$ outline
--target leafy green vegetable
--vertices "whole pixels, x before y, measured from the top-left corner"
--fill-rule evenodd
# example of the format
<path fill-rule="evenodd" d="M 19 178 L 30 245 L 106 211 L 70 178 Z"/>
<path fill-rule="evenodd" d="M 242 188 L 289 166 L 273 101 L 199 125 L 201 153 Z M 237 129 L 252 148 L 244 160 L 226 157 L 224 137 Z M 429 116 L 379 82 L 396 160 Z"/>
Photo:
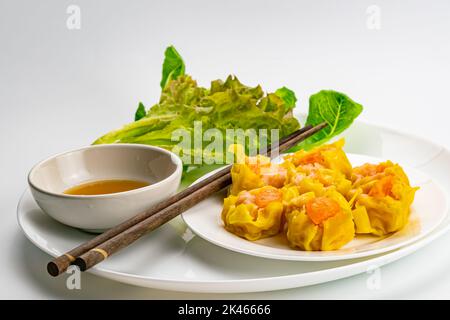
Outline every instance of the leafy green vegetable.
<path fill-rule="evenodd" d="M 169 82 L 176 79 L 180 76 L 185 74 L 185 65 L 183 59 L 177 51 L 173 46 L 169 46 L 165 52 L 165 58 L 163 63 L 162 78 L 160 85 L 163 90 Z"/>
<path fill-rule="evenodd" d="M 137 121 L 146 116 L 146 112 L 145 107 L 142 102 L 140 102 L 136 111 L 135 116 L 135 121 Z"/>
<path fill-rule="evenodd" d="M 294 92 L 288 88 L 287 87 L 283 87 L 276 90 L 275 93 L 278 96 L 283 100 L 285 104 L 286 112 L 294 108 L 296 104 L 297 100 L 297 99 Z"/>
<path fill-rule="evenodd" d="M 325 122 L 329 125 L 292 149 L 290 151 L 305 149 L 307 150 L 322 144 L 328 141 L 333 137 L 341 133 L 351 125 L 354 120 L 362 111 L 363 106 L 355 102 L 346 95 L 342 93 L 330 90 L 323 90 L 311 96 L 309 100 L 309 111 L 306 123 L 305 125 L 316 125 Z"/>
<path fill-rule="evenodd" d="M 107 143 L 139 143 L 160 146 L 172 150 L 180 143 L 172 138 L 173 132 L 179 129 L 184 129 L 190 137 L 191 141 L 194 141 L 194 122 L 200 123 L 203 132 L 209 129 L 215 129 L 221 134 L 223 145 L 221 149 L 209 151 L 205 149 L 211 142 L 202 140 L 202 145 L 196 146 L 192 143 L 188 150 L 183 149 L 182 154 L 186 156 L 188 164 L 194 163 L 198 165 L 209 164 L 218 159 L 225 163 L 227 159 L 225 141 L 227 129 L 255 129 L 257 134 L 259 129 L 265 129 L 269 132 L 273 129 L 280 129 L 280 137 L 288 135 L 300 127 L 299 123 L 291 114 L 286 112 L 285 102 L 277 95 L 273 93 L 265 94 L 260 86 L 250 87 L 243 85 L 236 77 L 230 76 L 225 81 L 217 80 L 213 81 L 209 89 L 199 87 L 196 82 L 188 74 L 170 81 L 162 91 L 160 102 L 152 107 L 144 117 L 117 130 L 111 132 L 98 139 L 94 144 Z M 195 157 L 201 155 L 201 163 L 195 162 Z M 267 140 L 270 144 L 270 134 Z"/>

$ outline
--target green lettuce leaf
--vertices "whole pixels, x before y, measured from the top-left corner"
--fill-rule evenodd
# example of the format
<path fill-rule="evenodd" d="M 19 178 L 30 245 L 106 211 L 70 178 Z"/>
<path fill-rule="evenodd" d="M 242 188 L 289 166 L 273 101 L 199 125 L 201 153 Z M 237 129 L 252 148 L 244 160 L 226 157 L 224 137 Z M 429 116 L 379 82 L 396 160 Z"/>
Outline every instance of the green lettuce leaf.
<path fill-rule="evenodd" d="M 141 119 L 146 116 L 146 112 L 145 107 L 142 102 L 140 102 L 136 111 L 135 116 L 135 121 L 137 121 Z"/>
<path fill-rule="evenodd" d="M 297 100 L 297 99 L 294 92 L 288 88 L 287 87 L 283 87 L 276 90 L 275 93 L 278 96 L 283 100 L 285 104 L 286 112 L 294 108 L 296 104 Z"/>
<path fill-rule="evenodd" d="M 163 90 L 169 82 L 176 79 L 181 75 L 185 75 L 185 65 L 183 59 L 177 51 L 173 46 L 169 46 L 165 52 L 165 58 L 163 63 L 162 78 L 160 85 Z"/>
<path fill-rule="evenodd" d="M 341 133 L 351 125 L 356 117 L 363 111 L 363 106 L 355 102 L 346 95 L 337 91 L 327 90 L 323 90 L 311 96 L 309 100 L 309 111 L 305 125 L 317 125 L 323 122 L 327 122 L 328 126 L 291 149 L 290 151 L 295 151 L 301 149 L 309 150 L 310 149 L 325 143 L 335 136 Z"/>
<path fill-rule="evenodd" d="M 110 132 L 95 141 L 94 144 L 105 143 L 136 143 L 154 145 L 171 150 L 180 142 L 172 140 L 172 133 L 178 129 L 184 129 L 191 137 L 192 142 L 194 137 L 194 121 L 201 123 L 203 132 L 213 128 L 218 130 L 222 135 L 224 145 L 220 154 L 204 151 L 210 141 L 203 142 L 202 146 L 197 146 L 182 152 L 190 155 L 192 164 L 194 155 L 203 154 L 203 163 L 199 165 L 210 164 L 212 159 L 222 159 L 224 164 L 226 159 L 226 150 L 225 141 L 227 129 L 255 129 L 257 134 L 259 129 L 267 129 L 268 133 L 272 129 L 280 129 L 280 138 L 291 133 L 300 127 L 299 123 L 286 108 L 284 100 L 274 93 L 265 94 L 260 86 L 253 87 L 245 86 L 235 76 L 229 76 L 225 81 L 217 80 L 213 81 L 209 89 L 199 87 L 196 81 L 188 75 L 182 75 L 169 81 L 162 91 L 160 101 L 151 108 L 144 117 L 117 130 Z M 258 140 L 254 142 L 258 148 Z M 270 134 L 267 141 L 270 143 Z"/>

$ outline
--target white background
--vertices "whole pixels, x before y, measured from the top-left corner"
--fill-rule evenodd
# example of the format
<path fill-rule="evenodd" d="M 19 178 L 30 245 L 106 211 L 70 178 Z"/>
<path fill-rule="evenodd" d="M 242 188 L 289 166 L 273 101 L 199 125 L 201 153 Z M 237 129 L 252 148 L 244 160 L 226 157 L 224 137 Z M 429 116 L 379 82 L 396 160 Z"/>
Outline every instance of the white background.
<path fill-rule="evenodd" d="M 138 102 L 143 101 L 148 107 L 157 101 L 163 52 L 167 45 L 174 44 L 186 61 L 187 71 L 203 85 L 234 72 L 246 84 L 262 84 L 267 91 L 285 85 L 295 90 L 299 99 L 298 107 L 306 112 L 308 96 L 321 89 L 335 89 L 346 93 L 366 108 L 360 118 L 422 135 L 449 148 L 450 1 L 210 1 L 205 0 L 175 1 L 10 1 L 0 0 L 0 187 L 0 251 L 2 255 L 0 266 L 0 298 L 336 298 L 450 298 L 450 234 L 407 258 L 382 268 L 382 281 L 380 290 L 369 290 L 366 284 L 369 275 L 365 274 L 321 285 L 277 292 L 242 295 L 206 295 L 166 292 L 124 285 L 85 274 L 82 279 L 82 290 L 67 291 L 64 277 L 53 279 L 46 274 L 45 267 L 49 257 L 36 248 L 21 234 L 15 218 L 16 203 L 26 186 L 26 175 L 33 164 L 52 154 L 89 144 L 98 136 L 131 120 Z M 72 3 L 81 8 L 81 30 L 69 30 L 66 26 L 67 8 Z M 367 7 L 377 4 L 381 11 L 381 30 L 372 30 L 367 27 Z"/>

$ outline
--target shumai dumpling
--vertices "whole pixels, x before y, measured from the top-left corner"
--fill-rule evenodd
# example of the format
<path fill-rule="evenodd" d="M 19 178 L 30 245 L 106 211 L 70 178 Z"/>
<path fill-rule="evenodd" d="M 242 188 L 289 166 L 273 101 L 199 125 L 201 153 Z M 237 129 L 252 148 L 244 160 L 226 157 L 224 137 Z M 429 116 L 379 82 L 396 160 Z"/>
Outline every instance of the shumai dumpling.
<path fill-rule="evenodd" d="M 334 188 L 343 195 L 346 195 L 350 190 L 352 186 L 352 182 L 341 172 L 337 170 L 328 169 L 320 166 L 321 165 L 312 165 L 294 167 L 294 170 L 290 169 L 293 167 L 285 165 L 286 167 L 290 168 L 288 175 L 288 184 L 298 186 L 300 193 L 313 192 L 319 194 L 325 190 L 330 188 Z"/>
<path fill-rule="evenodd" d="M 390 160 L 379 164 L 365 164 L 359 167 L 354 168 L 352 177 L 353 183 L 352 190 L 349 192 L 348 197 L 354 208 L 353 213 L 357 233 L 364 234 L 385 235 L 399 230 L 407 224 L 410 213 L 410 207 L 414 199 L 415 193 L 418 189 L 417 187 L 411 187 L 407 176 L 398 164 L 393 164 Z"/>
<path fill-rule="evenodd" d="M 344 174 L 347 178 L 351 178 L 352 167 L 343 149 L 345 143 L 344 139 L 341 139 L 331 144 L 326 144 L 308 151 L 302 150 L 298 151 L 291 155 L 286 156 L 285 159 L 291 161 L 296 166 L 318 166 L 329 169 L 338 171 Z"/>
<path fill-rule="evenodd" d="M 291 246 L 296 247 L 302 250 L 313 251 L 321 251 L 337 250 L 349 242 L 354 238 L 355 232 L 351 209 L 349 203 L 340 193 L 332 189 L 328 189 L 323 195 L 318 196 L 313 192 L 305 193 L 296 198 L 292 199 L 286 213 L 286 232 L 287 238 Z"/>
<path fill-rule="evenodd" d="M 260 155 L 253 157 L 245 156 L 243 162 L 234 164 L 231 170 L 232 184 L 230 191 L 230 195 L 235 195 L 244 190 L 250 190 L 263 187 L 264 186 L 271 186 L 279 188 L 284 186 L 287 176 L 287 169 L 281 164 L 271 163 L 270 158 Z"/>
<path fill-rule="evenodd" d="M 275 235 L 280 232 L 283 210 L 283 192 L 279 189 L 269 186 L 264 187 L 248 191 L 241 191 L 237 196 L 231 195 L 224 199 L 224 205 L 222 213 L 222 219 L 227 230 L 234 234 L 252 241 Z"/>

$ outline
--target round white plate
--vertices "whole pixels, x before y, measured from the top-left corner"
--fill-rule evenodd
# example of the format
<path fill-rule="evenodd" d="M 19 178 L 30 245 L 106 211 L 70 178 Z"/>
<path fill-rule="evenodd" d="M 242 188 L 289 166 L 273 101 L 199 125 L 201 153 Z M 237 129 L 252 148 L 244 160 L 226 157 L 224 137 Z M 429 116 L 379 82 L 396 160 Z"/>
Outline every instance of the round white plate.
<path fill-rule="evenodd" d="M 311 252 L 291 249 L 285 237 L 280 235 L 255 241 L 249 241 L 226 231 L 221 216 L 223 200 L 226 195 L 225 191 L 218 193 L 195 206 L 181 215 L 184 221 L 193 232 L 204 239 L 224 248 L 245 254 L 272 259 L 299 261 L 328 261 L 358 258 L 387 252 L 409 244 L 424 237 L 436 228 L 446 216 L 448 210 L 445 192 L 427 175 L 411 168 L 404 167 L 412 185 L 421 187 L 416 193 L 415 200 L 411 207 L 411 214 L 408 224 L 400 231 L 384 237 L 379 237 L 367 235 L 360 235 L 340 249 L 332 251 L 319 251 Z M 353 166 L 361 165 L 365 163 L 378 163 L 385 160 L 362 155 L 348 154 L 349 159 Z M 273 162 L 282 162 L 281 156 Z"/>
<path fill-rule="evenodd" d="M 438 227 L 426 237 L 409 245 L 384 254 L 363 258 L 325 262 L 305 262 L 272 260 L 238 253 L 213 245 L 190 232 L 180 218 L 160 228 L 92 269 L 91 273 L 113 280 L 135 285 L 168 290 L 196 292 L 252 292 L 284 289 L 311 285 L 348 277 L 386 264 L 410 254 L 429 243 L 446 232 L 450 227 L 450 220 L 448 216 Z M 424 139 L 366 123 L 356 122 L 345 134 L 347 142 L 346 151 L 395 161 L 423 171 L 444 186 L 446 191 L 450 190 L 450 154 L 447 150 Z M 63 225 L 51 219 L 39 209 L 27 190 L 20 201 L 17 212 L 19 223 L 25 235 L 38 247 L 52 256 L 58 256 L 92 237 L 92 235 Z"/>

